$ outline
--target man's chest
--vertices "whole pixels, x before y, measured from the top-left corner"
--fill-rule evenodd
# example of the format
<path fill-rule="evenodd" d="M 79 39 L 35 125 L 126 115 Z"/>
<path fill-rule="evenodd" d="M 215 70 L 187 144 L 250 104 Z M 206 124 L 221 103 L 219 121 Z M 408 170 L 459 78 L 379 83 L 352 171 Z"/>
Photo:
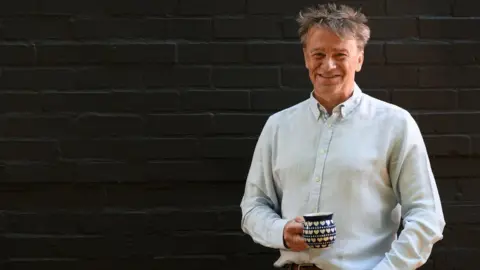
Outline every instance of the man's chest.
<path fill-rule="evenodd" d="M 391 129 L 373 121 L 360 123 L 356 122 L 325 122 L 315 126 L 309 125 L 293 125 L 287 129 L 279 130 L 272 160 L 274 174 L 278 184 L 283 187 L 287 187 L 292 180 L 298 186 L 303 184 L 309 185 L 314 181 L 321 182 L 323 177 L 338 178 L 338 181 L 347 181 L 351 178 L 360 178 L 375 174 L 385 174 L 388 166 L 390 152 L 392 148 Z"/>

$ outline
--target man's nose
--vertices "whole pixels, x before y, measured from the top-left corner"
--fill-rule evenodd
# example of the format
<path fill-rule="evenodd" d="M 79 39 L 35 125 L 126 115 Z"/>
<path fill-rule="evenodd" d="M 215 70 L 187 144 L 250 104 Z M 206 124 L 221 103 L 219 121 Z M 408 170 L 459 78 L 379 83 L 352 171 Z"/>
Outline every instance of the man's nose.
<path fill-rule="evenodd" d="M 322 65 L 325 70 L 330 70 L 335 68 L 336 67 L 336 63 L 335 63 L 334 59 L 333 59 L 329 57 L 327 59 L 327 56 L 324 60 L 323 65 Z"/>

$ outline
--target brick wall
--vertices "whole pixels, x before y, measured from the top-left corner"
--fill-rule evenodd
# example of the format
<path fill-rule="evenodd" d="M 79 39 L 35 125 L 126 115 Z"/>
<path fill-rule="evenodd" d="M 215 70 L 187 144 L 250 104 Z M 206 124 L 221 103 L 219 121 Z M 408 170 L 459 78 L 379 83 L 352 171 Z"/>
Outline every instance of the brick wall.
<path fill-rule="evenodd" d="M 271 269 L 278 252 L 256 245 L 240 231 L 239 205 L 249 163 L 258 134 L 270 114 L 307 98 L 310 89 L 293 18 L 302 6 L 322 1 L 224 0 L 95 0 L 71 1 L 49 0 L 0 1 L 0 267 L 6 269 Z M 480 186 L 480 52 L 480 1 L 469 0 L 356 0 L 339 2 L 361 7 L 371 20 L 372 40 L 366 50 L 366 65 L 357 80 L 366 93 L 409 109 L 414 114 L 425 136 L 443 202 L 447 223 L 444 240 L 436 245 L 431 260 L 421 269 L 476 269 L 480 237 L 480 201 L 477 190 Z"/>

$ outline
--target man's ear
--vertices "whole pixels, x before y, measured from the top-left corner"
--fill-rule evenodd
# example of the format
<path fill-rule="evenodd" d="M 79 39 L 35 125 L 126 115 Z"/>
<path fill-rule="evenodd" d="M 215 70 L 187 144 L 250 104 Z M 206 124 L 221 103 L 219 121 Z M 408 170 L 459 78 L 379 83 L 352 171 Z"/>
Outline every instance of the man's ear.
<path fill-rule="evenodd" d="M 305 67 L 308 69 L 309 63 L 309 59 L 307 51 L 305 46 L 302 46 L 302 49 L 304 50 L 302 50 L 304 58 Z"/>
<path fill-rule="evenodd" d="M 364 50 L 361 50 L 358 57 L 358 61 L 356 69 L 356 72 L 362 71 L 361 70 L 364 60 Z"/>

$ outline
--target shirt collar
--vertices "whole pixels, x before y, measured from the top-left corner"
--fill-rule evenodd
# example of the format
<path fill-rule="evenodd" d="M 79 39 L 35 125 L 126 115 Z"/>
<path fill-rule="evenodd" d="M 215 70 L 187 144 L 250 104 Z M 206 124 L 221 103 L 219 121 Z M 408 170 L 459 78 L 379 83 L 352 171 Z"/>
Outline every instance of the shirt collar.
<path fill-rule="evenodd" d="M 336 106 L 333 110 L 333 112 L 340 111 L 341 116 L 344 118 L 350 114 L 360 103 L 363 96 L 363 93 L 359 86 L 354 82 L 354 88 L 352 96 L 342 103 Z M 309 105 L 314 115 L 317 120 L 323 115 L 327 115 L 326 109 L 317 101 L 313 95 L 314 91 L 311 91 L 309 99 Z"/>

